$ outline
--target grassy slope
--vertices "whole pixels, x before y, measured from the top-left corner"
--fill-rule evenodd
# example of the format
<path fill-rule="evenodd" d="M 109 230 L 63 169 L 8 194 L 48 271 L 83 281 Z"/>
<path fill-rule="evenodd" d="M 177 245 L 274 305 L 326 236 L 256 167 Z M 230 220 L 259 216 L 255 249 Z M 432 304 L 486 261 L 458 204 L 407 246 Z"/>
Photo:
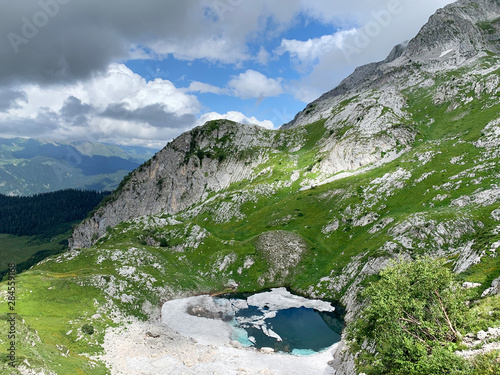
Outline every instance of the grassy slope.
<path fill-rule="evenodd" d="M 35 236 L 25 236 L 19 237 L 6 234 L 0 234 L 0 270 L 6 269 L 8 264 L 12 262 L 19 264 L 32 256 L 36 253 L 43 250 L 64 251 L 65 247 L 59 243 L 68 238 L 68 233 L 65 233 L 53 238 L 48 241 L 46 241 L 39 239 Z"/>
<path fill-rule="evenodd" d="M 28 269 L 35 264 L 50 256 L 62 253 L 67 250 L 67 241 L 72 231 L 68 231 L 56 235 L 52 234 L 48 237 L 44 236 L 17 236 L 5 234 L 0 234 L 0 279 L 4 279 L 8 271 L 8 264 L 15 263 L 20 269 L 19 271 Z"/>
<path fill-rule="evenodd" d="M 123 223 L 108 233 L 94 248 L 53 258 L 18 276 L 17 282 L 19 323 L 19 332 L 29 332 L 36 345 L 24 338 L 17 346 L 21 362 L 25 357 L 33 365 L 49 368 L 59 374 L 90 373 L 107 373 L 104 365 L 88 360 L 88 355 L 99 353 L 105 327 L 110 323 L 110 310 L 146 318 L 141 306 L 146 301 L 158 306 L 162 298 L 182 293 L 214 292 L 224 290 L 229 279 L 236 279 L 242 292 L 280 285 L 330 298 L 339 298 L 341 293 L 328 288 L 321 278 L 338 276 L 354 256 L 362 255 L 363 259 L 384 254 L 383 245 L 393 239 L 389 229 L 419 212 L 429 220 L 443 221 L 466 217 L 484 223 L 484 228 L 474 227 L 475 233 L 461 238 L 461 243 L 469 239 L 475 240 L 473 247 L 479 251 L 500 238 L 491 231 L 498 225 L 489 214 L 500 205 L 458 207 L 449 205 L 451 201 L 465 195 L 472 195 L 478 188 L 487 189 L 498 183 L 498 157 L 490 158 L 491 168 L 455 178 L 461 172 L 477 166 L 481 151 L 470 143 L 480 138 L 482 129 L 500 112 L 500 105 L 496 104 L 488 108 L 478 99 L 451 112 L 447 111 L 448 105 L 436 106 L 431 102 L 431 94 L 436 87 L 407 93 L 409 100 L 408 111 L 413 114 L 420 133 L 413 150 L 401 158 L 380 168 L 362 174 L 304 191 L 299 191 L 301 180 L 314 176 L 311 166 L 321 157 L 315 144 L 321 137 L 330 135 L 320 122 L 306 128 L 309 139 L 300 151 L 290 154 L 285 146 L 281 153 L 274 154 L 262 168 L 273 167 L 272 171 L 252 181 L 235 184 L 204 207 L 199 215 L 181 214 L 174 216 L 179 223 L 171 225 L 154 225 L 154 218 L 134 223 Z M 289 276 L 273 281 L 267 276 L 268 266 L 264 255 L 256 246 L 256 239 L 262 232 L 282 230 L 297 233 L 307 241 L 308 249 L 299 266 Z M 245 218 L 219 222 L 215 214 L 223 202 L 235 202 L 239 197 L 263 184 L 272 185 L 289 178 L 290 172 L 298 168 L 302 171 L 302 178 L 287 187 L 274 189 L 271 193 L 257 195 L 256 199 L 245 201 L 237 207 Z M 500 272 L 500 257 L 484 256 L 483 261 L 462 275 L 464 280 L 481 282 L 484 286 L 475 292 L 478 296 Z M 490 316 L 487 312 L 497 309 L 496 297 L 483 300 L 475 307 L 483 319 L 479 325 L 498 323 L 497 315 Z M 380 179 L 400 169 L 412 174 L 397 187 L 390 185 L 385 194 L 375 194 L 382 186 Z M 371 212 L 378 213 L 378 222 L 365 226 L 355 226 L 355 220 Z M 201 227 L 206 235 L 199 245 L 186 245 L 181 253 L 177 246 L 190 243 Z M 393 218 L 395 222 L 374 234 L 368 230 L 385 218 Z M 164 241 L 165 247 L 144 246 L 145 235 Z M 339 220 L 339 230 L 326 234 L 322 232 L 325 225 Z M 80 333 L 84 323 L 92 324 L 97 330 L 93 336 Z M 413 253 L 423 253 L 435 248 L 435 244 L 424 240 L 425 247 L 415 249 Z M 433 155 L 427 163 L 418 158 L 425 153 Z M 450 159 L 463 156 L 462 164 L 451 164 Z M 242 266 L 249 257 L 256 263 L 249 268 Z M 231 260 L 224 269 L 221 264 L 227 255 Z M 5 332 L 6 322 L 0 319 L 0 332 Z M 128 270 L 139 277 L 135 280 L 126 275 Z M 448 196 L 443 200 L 432 200 L 439 194 Z M 5 336 L 0 334 L 0 345 L 5 347 Z M 419 182 L 419 178 L 429 173 L 429 177 Z M 110 286 L 120 291 L 112 293 Z M 449 250 L 450 261 L 455 258 Z M 68 350 L 68 357 L 60 356 Z"/>

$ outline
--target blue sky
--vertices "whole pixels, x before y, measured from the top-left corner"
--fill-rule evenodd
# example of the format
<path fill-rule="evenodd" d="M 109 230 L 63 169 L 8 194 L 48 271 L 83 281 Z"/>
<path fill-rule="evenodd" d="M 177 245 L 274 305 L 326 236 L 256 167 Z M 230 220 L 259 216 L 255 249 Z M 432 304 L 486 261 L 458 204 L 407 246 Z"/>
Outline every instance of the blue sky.
<path fill-rule="evenodd" d="M 93 141 L 160 148 L 172 138 L 211 119 L 226 118 L 244 123 L 255 123 L 270 128 L 276 128 L 289 121 L 311 101 L 333 88 L 359 65 L 384 59 L 395 45 L 411 38 L 437 9 L 451 2 L 446 0 L 360 0 L 349 2 L 334 0 L 197 0 L 183 1 L 147 0 L 140 2 L 132 0 L 28 0 L 3 4 L 0 19 L 0 42 L 0 137 L 31 137 Z"/>
<path fill-rule="evenodd" d="M 228 88 L 231 81 L 248 71 L 252 70 L 281 83 L 285 86 L 280 94 L 251 98 L 235 96 L 229 92 L 220 94 L 212 93 L 198 93 L 197 96 L 203 107 L 202 111 L 211 111 L 219 113 L 225 113 L 229 111 L 238 111 L 262 119 L 270 120 L 276 127 L 291 120 L 295 114 L 303 109 L 306 103 L 315 98 L 299 98 L 285 88 L 288 83 L 298 80 L 305 74 L 310 73 L 313 67 L 300 68 L 292 66 L 289 55 L 285 54 L 279 55 L 275 52 L 280 46 L 283 39 L 306 40 L 336 33 L 341 30 L 334 25 L 323 23 L 299 13 L 292 27 L 279 34 L 274 35 L 263 30 L 262 36 L 247 43 L 247 47 L 253 55 L 258 55 L 260 51 L 266 51 L 268 55 L 266 62 L 251 60 L 236 64 L 228 64 L 198 60 L 188 62 L 176 59 L 172 55 L 162 60 L 140 59 L 126 62 L 126 66 L 148 80 L 159 78 L 170 80 L 179 88 L 188 88 L 192 82 L 202 82 L 221 88 Z M 272 21 L 266 28 L 272 30 L 273 26 Z"/>

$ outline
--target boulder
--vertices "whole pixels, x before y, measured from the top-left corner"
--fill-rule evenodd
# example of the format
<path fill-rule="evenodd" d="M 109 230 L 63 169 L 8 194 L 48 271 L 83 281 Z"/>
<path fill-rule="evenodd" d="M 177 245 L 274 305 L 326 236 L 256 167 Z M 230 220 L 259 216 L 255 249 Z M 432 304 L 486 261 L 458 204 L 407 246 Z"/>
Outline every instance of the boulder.
<path fill-rule="evenodd" d="M 491 287 L 487 289 L 482 293 L 482 297 L 492 296 L 495 295 L 500 294 L 500 277 L 499 277 L 492 282 Z"/>
<path fill-rule="evenodd" d="M 478 287 L 482 286 L 481 285 L 480 283 L 464 282 L 462 285 L 462 287 L 466 289 L 470 289 Z"/>
<path fill-rule="evenodd" d="M 266 347 L 264 347 L 260 349 L 260 352 L 264 354 L 269 354 L 274 353 L 274 349 L 272 348 Z"/>

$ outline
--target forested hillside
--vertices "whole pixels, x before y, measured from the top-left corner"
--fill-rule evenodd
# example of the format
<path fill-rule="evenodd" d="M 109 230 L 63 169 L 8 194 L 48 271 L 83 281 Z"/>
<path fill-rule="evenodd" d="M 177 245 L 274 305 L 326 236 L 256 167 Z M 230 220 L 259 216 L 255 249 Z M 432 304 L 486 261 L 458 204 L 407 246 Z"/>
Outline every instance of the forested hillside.
<path fill-rule="evenodd" d="M 67 250 L 68 240 L 73 225 L 87 216 L 110 192 L 103 192 L 72 190 L 64 190 L 56 192 L 40 194 L 30 197 L 10 197 L 0 194 L 0 280 L 6 275 L 8 263 L 17 263 L 17 271 L 21 272 L 50 256 L 58 254 Z"/>
<path fill-rule="evenodd" d="M 31 197 L 11 197 L 0 194 L 0 233 L 11 234 L 19 236 L 32 235 L 38 235 L 64 232 L 70 228 L 72 222 L 81 220 L 110 193 L 105 192 L 85 191 L 69 189 L 52 193 L 38 194 Z"/>

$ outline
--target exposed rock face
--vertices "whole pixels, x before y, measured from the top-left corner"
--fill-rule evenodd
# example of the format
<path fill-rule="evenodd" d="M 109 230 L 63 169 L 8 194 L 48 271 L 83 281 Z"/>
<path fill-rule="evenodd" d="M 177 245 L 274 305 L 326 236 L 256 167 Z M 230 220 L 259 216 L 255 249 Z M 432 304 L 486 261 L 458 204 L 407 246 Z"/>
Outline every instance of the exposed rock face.
<path fill-rule="evenodd" d="M 301 259 L 302 254 L 307 250 L 307 243 L 299 235 L 284 231 L 263 233 L 257 240 L 256 244 L 256 248 L 263 253 L 264 256 L 268 261 L 270 265 L 268 274 L 262 276 L 268 278 L 272 281 L 274 281 L 279 277 L 284 281 L 292 269 L 297 266 Z"/>
<path fill-rule="evenodd" d="M 360 86 L 365 88 L 367 80 L 372 80 L 385 74 L 382 68 L 384 65 L 392 62 L 398 58 L 404 53 L 407 43 L 396 45 L 386 59 L 380 62 L 371 63 L 359 67 L 355 69 L 354 73 L 345 79 L 334 89 L 326 93 L 317 100 L 318 101 L 324 100 L 332 97 L 344 95 L 353 91 Z"/>
<path fill-rule="evenodd" d="M 477 55 L 480 51 L 489 50 L 499 52 L 498 40 L 500 29 L 496 28 L 483 30 L 480 22 L 496 20 L 500 15 L 500 4 L 493 0 L 462 0 L 437 11 L 429 20 L 416 37 L 410 41 L 403 55 L 404 58 L 420 61 L 428 61 L 433 65 L 437 67 L 444 62 L 449 65 L 462 63 L 468 59 Z"/>
<path fill-rule="evenodd" d="M 280 144 L 280 140 L 275 141 L 266 129 L 251 125 L 240 126 L 227 121 L 223 121 L 211 127 L 197 128 L 180 136 L 158 153 L 151 161 L 134 172 L 119 193 L 114 201 L 102 207 L 90 218 L 86 220 L 76 228 L 70 241 L 70 248 L 75 249 L 89 247 L 110 227 L 114 227 L 123 221 L 142 216 L 160 213 L 173 214 L 181 211 L 207 197 L 210 192 L 226 188 L 232 183 L 251 178 L 254 168 L 266 159 L 266 149 Z M 206 156 L 205 151 L 214 150 L 218 146 L 233 149 L 232 154 L 226 159 L 217 155 Z M 259 148 L 250 158 L 240 154 L 246 150 L 250 150 Z M 226 145 L 228 137 L 231 145 Z"/>

